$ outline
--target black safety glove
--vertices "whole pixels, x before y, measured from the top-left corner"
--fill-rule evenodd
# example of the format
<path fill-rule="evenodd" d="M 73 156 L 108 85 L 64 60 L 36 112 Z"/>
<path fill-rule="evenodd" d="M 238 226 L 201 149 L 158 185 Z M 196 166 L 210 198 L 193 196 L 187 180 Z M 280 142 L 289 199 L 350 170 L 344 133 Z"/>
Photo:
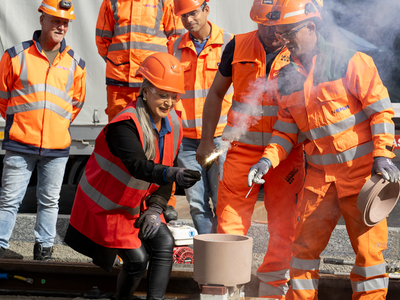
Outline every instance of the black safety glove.
<path fill-rule="evenodd" d="M 155 204 L 151 204 L 143 213 L 136 222 L 135 225 L 136 228 L 140 228 L 141 233 L 141 237 L 145 240 L 149 238 L 153 238 L 156 234 L 159 229 L 161 222 L 160 216 L 163 211 L 163 210 L 160 205 Z"/>
<path fill-rule="evenodd" d="M 379 173 L 383 176 L 384 179 L 392 182 L 396 182 L 400 180 L 400 173 L 399 169 L 395 166 L 390 158 L 384 157 L 374 157 L 374 162 L 372 167 L 371 174 L 372 175 Z"/>
<path fill-rule="evenodd" d="M 201 173 L 198 171 L 188 169 L 184 168 L 174 167 L 169 167 L 166 171 L 165 177 L 168 182 L 176 182 L 180 187 L 185 188 L 189 188 L 195 184 L 195 183 L 201 179 Z"/>

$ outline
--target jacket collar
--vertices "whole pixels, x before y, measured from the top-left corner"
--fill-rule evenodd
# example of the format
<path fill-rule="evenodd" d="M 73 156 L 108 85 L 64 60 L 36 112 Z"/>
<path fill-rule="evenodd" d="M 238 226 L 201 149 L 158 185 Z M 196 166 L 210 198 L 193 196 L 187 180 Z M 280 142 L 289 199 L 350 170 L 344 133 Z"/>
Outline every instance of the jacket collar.
<path fill-rule="evenodd" d="M 39 43 L 39 38 L 41 34 L 41 30 L 38 30 L 34 32 L 33 36 L 33 40 L 36 44 L 37 48 L 39 51 L 40 52 L 42 52 L 42 48 L 40 42 Z M 66 44 L 65 38 L 63 38 L 62 42 L 61 40 L 61 45 L 59 49 L 59 52 L 62 53 L 65 49 L 67 45 Z"/>
<path fill-rule="evenodd" d="M 219 44 L 223 45 L 224 44 L 223 40 L 223 36 L 221 32 L 219 27 L 209 21 L 207 21 L 210 25 L 211 27 L 211 31 L 210 36 L 205 46 L 205 47 L 211 44 Z M 178 49 L 182 49 L 186 47 L 193 48 L 194 50 L 194 46 L 193 42 L 190 37 L 190 33 L 186 32 L 182 37 L 182 39 L 180 43 L 179 44 Z"/>

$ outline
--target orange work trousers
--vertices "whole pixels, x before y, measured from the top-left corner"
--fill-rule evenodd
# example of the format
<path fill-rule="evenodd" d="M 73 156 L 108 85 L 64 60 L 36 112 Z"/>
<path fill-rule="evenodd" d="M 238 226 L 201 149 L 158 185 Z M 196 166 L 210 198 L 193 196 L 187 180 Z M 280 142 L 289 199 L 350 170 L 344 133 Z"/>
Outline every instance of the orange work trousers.
<path fill-rule="evenodd" d="M 354 195 L 338 198 L 335 183 L 328 184 L 324 182 L 324 173 L 319 178 L 311 176 L 308 168 L 305 187 L 310 183 L 315 190 L 319 181 L 321 190 L 325 190 L 327 194 L 322 193 L 319 195 L 305 188 L 303 201 L 300 210 L 300 219 L 296 229 L 296 236 L 293 246 L 293 256 L 290 265 L 291 286 L 285 299 L 295 300 L 308 299 L 318 300 L 318 287 L 320 254 L 328 244 L 331 234 L 342 214 L 345 221 L 347 230 L 356 258 L 355 264 L 350 275 L 353 292 L 352 300 L 381 300 L 386 299 L 387 289 L 389 280 L 386 270 L 385 262 L 382 252 L 387 247 L 388 231 L 386 219 L 373 227 L 366 226 L 362 220 L 362 215 L 357 206 L 358 195 Z"/>
<path fill-rule="evenodd" d="M 104 112 L 108 115 L 108 120 L 109 122 L 123 109 L 132 101 L 136 101 L 139 95 L 140 88 L 135 88 L 123 86 L 107 85 L 107 107 Z"/>
<path fill-rule="evenodd" d="M 264 205 L 268 214 L 268 230 L 270 235 L 267 250 L 262 264 L 258 269 L 258 276 L 260 280 L 259 297 L 267 297 L 283 299 L 288 288 L 287 284 L 289 277 L 289 264 L 291 256 L 291 246 L 294 239 L 294 234 L 298 216 L 298 210 L 301 199 L 301 194 L 304 182 L 304 163 L 302 147 L 295 147 L 290 153 L 288 158 L 280 163 L 278 167 L 269 171 L 264 177 L 265 181 L 264 188 Z M 251 223 L 251 219 L 259 191 L 260 185 L 255 185 L 247 198 L 245 197 L 249 190 L 247 183 L 247 178 L 250 167 L 258 162 L 263 153 L 263 148 L 235 142 L 227 153 L 220 178 L 216 212 L 218 220 L 217 232 L 222 233 L 246 235 Z"/>

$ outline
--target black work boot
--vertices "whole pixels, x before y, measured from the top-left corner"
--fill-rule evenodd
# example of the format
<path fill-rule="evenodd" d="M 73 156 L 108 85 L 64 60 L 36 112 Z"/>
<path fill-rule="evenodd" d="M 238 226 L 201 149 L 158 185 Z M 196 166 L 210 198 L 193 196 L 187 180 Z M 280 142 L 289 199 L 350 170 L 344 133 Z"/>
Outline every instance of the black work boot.
<path fill-rule="evenodd" d="M 173 206 L 168 205 L 166 210 L 163 212 L 164 216 L 165 219 L 167 223 L 172 220 L 177 220 L 178 218 L 178 214 L 174 208 Z"/>
<path fill-rule="evenodd" d="M 53 251 L 54 253 L 54 246 L 50 247 L 42 247 L 42 244 L 40 243 L 35 243 L 34 248 L 34 260 L 39 260 L 50 261 L 53 259 L 51 258 Z"/>
<path fill-rule="evenodd" d="M 5 254 L 5 249 L 1 247 L 0 248 L 0 259 L 4 258 Z"/>

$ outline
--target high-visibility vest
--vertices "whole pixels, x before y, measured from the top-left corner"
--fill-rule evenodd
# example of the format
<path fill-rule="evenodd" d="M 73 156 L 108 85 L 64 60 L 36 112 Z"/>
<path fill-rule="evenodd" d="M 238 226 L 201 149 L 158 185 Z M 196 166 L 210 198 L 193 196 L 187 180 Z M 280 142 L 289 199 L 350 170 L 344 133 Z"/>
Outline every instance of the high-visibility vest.
<path fill-rule="evenodd" d="M 238 141 L 242 143 L 257 146 L 266 146 L 271 138 L 273 126 L 277 119 L 278 106 L 276 100 L 271 94 L 269 88 L 270 82 L 278 73 L 271 71 L 266 77 L 266 66 L 269 60 L 263 46 L 259 40 L 257 30 L 248 33 L 235 35 L 235 47 L 232 65 L 232 79 L 234 87 L 234 93 L 232 102 L 232 106 L 228 114 L 228 122 L 223 133 L 222 137 L 227 140 L 232 141 Z M 273 62 L 270 70 L 276 70 L 289 63 L 289 51 L 284 47 Z"/>
<path fill-rule="evenodd" d="M 108 147 L 106 139 L 107 125 L 97 137 L 94 151 L 87 163 L 84 174 L 79 184 L 71 214 L 70 223 L 74 228 L 96 243 L 105 247 L 133 249 L 139 247 L 141 243 L 138 237 L 139 229 L 134 226 L 141 210 L 145 208 L 144 199 L 158 189 L 158 185 L 134 178 L 129 173 L 120 158 L 114 156 Z M 172 131 L 164 136 L 164 151 L 162 165 L 172 166 L 182 138 L 181 122 L 173 109 L 168 116 L 169 121 Z M 135 122 L 143 148 L 143 134 L 137 118 L 137 112 L 135 108 L 136 102 L 132 102 L 116 117 L 109 124 L 130 119 Z M 160 163 L 157 141 L 155 139 L 156 151 L 155 163 Z"/>
<path fill-rule="evenodd" d="M 393 158 L 394 125 L 391 119 L 394 115 L 387 89 L 384 87 L 372 58 L 363 53 L 337 48 L 330 44 L 325 42 L 322 36 L 318 35 L 317 45 L 319 52 L 314 56 L 309 74 L 307 74 L 300 61 L 296 60 L 279 71 L 277 83 L 279 103 L 279 118 L 274 127 L 275 131 L 269 145 L 264 154 L 276 166 L 287 154 L 297 139 L 300 130 L 307 138 L 304 148 L 307 161 L 312 167 L 324 171 L 326 182 L 335 182 L 339 197 L 357 194 L 371 172 L 373 157 L 380 156 Z"/>
<path fill-rule="evenodd" d="M 205 100 L 218 69 L 222 54 L 227 43 L 233 38 L 233 34 L 227 32 L 208 21 L 211 27 L 211 31 L 210 36 L 199 56 L 198 56 L 193 42 L 190 37 L 189 32 L 176 40 L 170 49 L 170 53 L 179 59 L 184 69 L 185 83 L 185 94 L 181 95 L 180 101 L 176 104 L 175 109 L 182 112 L 182 116 L 183 132 L 185 137 L 193 139 L 200 139 L 202 131 L 202 117 Z M 222 103 L 221 114 L 214 136 L 216 137 L 221 136 L 227 121 L 227 114 L 231 106 L 233 91 L 232 84 L 226 94 Z"/>
<path fill-rule="evenodd" d="M 168 52 L 167 45 L 168 40 L 173 40 L 184 33 L 184 28 L 180 18 L 174 15 L 173 10 L 173 0 L 103 0 L 98 16 L 96 27 L 96 43 L 99 54 L 107 61 L 106 72 L 106 84 L 111 85 L 135 87 L 140 87 L 142 79 L 134 77 L 141 62 L 148 56 L 158 52 Z"/>
<path fill-rule="evenodd" d="M 71 139 L 69 128 L 71 123 L 81 110 L 84 102 L 86 90 L 86 75 L 85 62 L 62 40 L 59 52 L 50 66 L 38 40 L 41 31 L 36 31 L 32 40 L 24 42 L 7 50 L 3 56 L 0 65 L 0 110 L 6 121 L 5 133 L 2 148 L 8 150 L 45 156 L 56 157 L 68 156 Z"/>

